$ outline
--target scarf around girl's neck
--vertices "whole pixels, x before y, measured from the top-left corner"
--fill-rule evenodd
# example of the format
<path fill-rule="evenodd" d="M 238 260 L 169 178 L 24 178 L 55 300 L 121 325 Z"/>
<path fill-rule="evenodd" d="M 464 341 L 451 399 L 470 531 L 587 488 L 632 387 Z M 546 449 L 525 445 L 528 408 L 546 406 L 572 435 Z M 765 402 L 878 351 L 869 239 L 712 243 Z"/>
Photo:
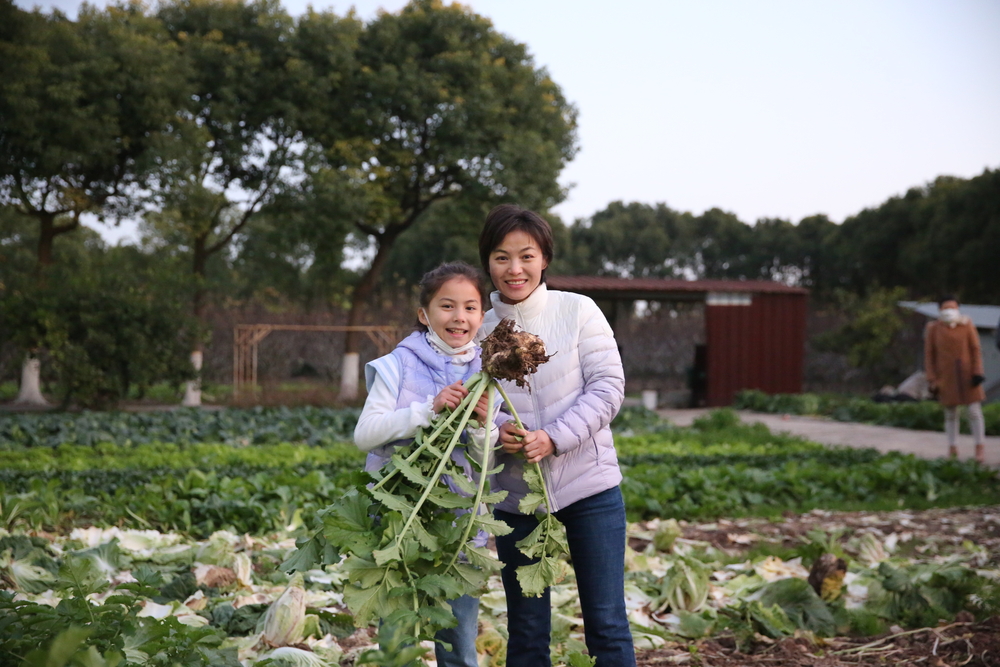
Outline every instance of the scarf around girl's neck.
<path fill-rule="evenodd" d="M 425 335 L 426 339 L 433 349 L 440 353 L 450 357 L 456 362 L 461 363 L 469 363 L 475 358 L 475 343 L 471 341 L 457 348 L 451 347 L 429 327 Z"/>

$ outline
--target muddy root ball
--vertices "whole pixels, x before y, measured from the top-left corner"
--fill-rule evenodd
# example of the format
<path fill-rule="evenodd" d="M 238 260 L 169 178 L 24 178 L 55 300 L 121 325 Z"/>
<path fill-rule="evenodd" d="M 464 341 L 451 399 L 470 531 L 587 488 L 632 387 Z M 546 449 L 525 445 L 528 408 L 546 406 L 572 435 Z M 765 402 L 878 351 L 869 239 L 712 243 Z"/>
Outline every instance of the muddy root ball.
<path fill-rule="evenodd" d="M 543 341 L 533 334 L 523 331 L 515 331 L 514 319 L 506 318 L 501 320 L 492 333 L 481 342 L 483 366 L 484 371 L 494 378 L 513 381 L 520 387 L 527 386 L 526 377 L 537 371 L 538 366 L 548 361 L 551 355 L 546 354 Z"/>

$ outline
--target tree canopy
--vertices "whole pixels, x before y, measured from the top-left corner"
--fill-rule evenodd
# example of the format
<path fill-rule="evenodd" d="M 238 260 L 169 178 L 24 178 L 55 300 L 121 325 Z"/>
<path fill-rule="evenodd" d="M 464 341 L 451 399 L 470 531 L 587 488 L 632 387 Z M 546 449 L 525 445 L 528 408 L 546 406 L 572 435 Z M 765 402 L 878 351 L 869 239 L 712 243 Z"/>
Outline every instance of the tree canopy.
<path fill-rule="evenodd" d="M 614 202 L 571 228 L 573 272 L 600 275 L 772 280 L 807 287 L 820 299 L 832 298 L 839 289 L 863 296 L 875 288 L 901 288 L 909 298 L 933 298 L 943 292 L 953 292 L 967 302 L 1000 303 L 1000 288 L 992 277 L 996 251 L 1000 246 L 1000 170 L 987 170 L 972 179 L 941 177 L 926 186 L 916 188 L 836 224 L 823 215 L 808 216 L 797 223 L 779 219 L 762 219 L 751 225 L 715 208 L 697 216 L 672 210 L 664 204 Z"/>
<path fill-rule="evenodd" d="M 197 328 L 177 305 L 200 317 L 212 299 L 282 300 L 306 308 L 331 304 L 348 309 L 348 324 L 362 324 L 380 278 L 391 275 L 393 287 L 414 284 L 424 272 L 449 259 L 477 262 L 477 237 L 486 212 L 500 202 L 514 202 L 548 215 L 558 242 L 551 272 L 632 277 L 762 279 L 809 287 L 815 300 L 860 310 L 891 297 L 930 298 L 946 290 L 969 302 L 1000 303 L 993 262 L 1000 243 L 1000 169 L 968 179 L 943 176 L 836 224 L 825 216 L 747 221 L 717 208 L 698 214 L 671 209 L 666 203 L 613 202 L 588 218 L 566 225 L 549 211 L 566 196 L 557 176 L 577 150 L 576 109 L 527 49 L 466 7 L 434 0 L 413 0 L 401 10 L 369 20 L 312 9 L 293 19 L 276 0 L 167 0 L 152 11 L 139 3 L 83 8 L 76 20 L 0 2 L 0 300 L 6 316 L 2 340 L 24 351 L 40 350 L 54 361 L 71 344 L 80 356 L 146 359 L 148 368 L 116 362 L 115 379 L 86 385 L 116 397 L 158 375 L 176 380 L 191 375 L 176 347 L 161 351 L 171 362 L 157 367 L 156 350 L 129 347 L 115 337 L 86 338 L 88 330 L 147 331 L 198 346 Z M 140 220 L 143 242 L 130 250 L 107 248 L 80 223 L 88 218 Z M 357 340 L 349 336 L 346 351 L 357 351 Z"/>
<path fill-rule="evenodd" d="M 2 30 L 0 48 L 0 204 L 12 207 L 39 223 L 37 259 L 40 266 L 51 264 L 53 238 L 78 228 L 81 215 L 88 213 L 114 217 L 134 213 L 139 206 L 135 194 L 154 168 L 152 148 L 175 114 L 185 90 L 174 48 L 160 22 L 143 14 L 137 4 L 100 10 L 85 6 L 74 23 L 57 13 L 23 12 L 9 3 L 0 4 Z"/>

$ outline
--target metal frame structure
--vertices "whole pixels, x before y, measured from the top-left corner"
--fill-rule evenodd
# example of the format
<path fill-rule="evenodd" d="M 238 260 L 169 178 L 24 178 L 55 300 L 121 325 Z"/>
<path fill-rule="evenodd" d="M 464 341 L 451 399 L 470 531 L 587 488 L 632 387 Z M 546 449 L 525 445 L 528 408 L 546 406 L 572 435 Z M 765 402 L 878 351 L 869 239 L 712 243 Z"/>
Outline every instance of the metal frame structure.
<path fill-rule="evenodd" d="M 380 356 L 389 353 L 401 338 L 405 328 L 394 326 L 344 326 L 322 325 L 270 324 L 239 324 L 234 328 L 233 397 L 238 399 L 248 384 L 252 392 L 257 387 L 258 346 L 269 334 L 275 331 L 354 332 L 364 332 L 376 346 Z"/>

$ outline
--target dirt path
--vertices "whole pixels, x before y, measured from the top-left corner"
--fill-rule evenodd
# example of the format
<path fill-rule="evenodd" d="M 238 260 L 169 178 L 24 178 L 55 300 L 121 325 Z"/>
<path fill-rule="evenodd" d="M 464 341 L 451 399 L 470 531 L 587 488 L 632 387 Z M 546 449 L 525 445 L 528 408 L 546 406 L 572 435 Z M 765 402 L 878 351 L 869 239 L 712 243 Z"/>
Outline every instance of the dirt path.
<path fill-rule="evenodd" d="M 933 432 L 837 421 L 819 417 L 757 413 L 748 411 L 739 411 L 740 418 L 747 423 L 761 422 L 774 432 L 786 432 L 825 444 L 842 445 L 859 448 L 875 448 L 882 452 L 895 451 L 910 453 L 923 458 L 935 458 L 945 454 L 947 447 L 943 431 Z M 661 416 L 680 426 L 690 425 L 694 419 L 709 411 L 705 409 L 665 409 L 657 411 Z M 986 437 L 986 463 L 993 467 L 1000 467 L 1000 437 Z M 961 435 L 958 443 L 960 458 L 964 459 L 973 457 L 973 441 L 970 435 Z"/>

